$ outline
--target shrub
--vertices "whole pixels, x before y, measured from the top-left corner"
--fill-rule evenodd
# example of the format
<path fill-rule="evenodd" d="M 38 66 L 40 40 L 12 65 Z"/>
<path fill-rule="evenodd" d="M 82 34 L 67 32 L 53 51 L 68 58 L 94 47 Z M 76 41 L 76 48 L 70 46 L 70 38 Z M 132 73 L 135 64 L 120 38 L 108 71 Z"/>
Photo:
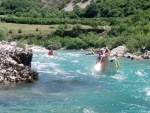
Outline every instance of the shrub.
<path fill-rule="evenodd" d="M 39 31 L 37 27 L 36 30 L 37 31 Z"/>
<path fill-rule="evenodd" d="M 25 48 L 25 45 L 23 43 L 19 42 L 17 42 L 17 47 L 24 48 Z"/>
<path fill-rule="evenodd" d="M 82 30 L 82 26 L 78 24 L 79 25 L 74 26 L 72 30 L 73 32 L 72 31 L 72 36 L 75 37 L 82 33 L 81 28 Z"/>
<path fill-rule="evenodd" d="M 10 29 L 9 32 L 9 34 L 12 34 L 12 29 Z"/>
<path fill-rule="evenodd" d="M 6 33 L 1 29 L 0 30 L 0 41 L 5 40 L 6 37 Z"/>
<path fill-rule="evenodd" d="M 65 22 L 64 28 L 65 27 L 66 30 L 68 28 L 68 26 Z"/>
<path fill-rule="evenodd" d="M 63 36 L 65 28 L 63 27 L 65 26 L 60 25 L 61 26 L 58 26 L 57 30 L 53 33 L 56 35 Z"/>
<path fill-rule="evenodd" d="M 18 33 L 22 33 L 22 30 L 20 29 L 19 28 Z"/>

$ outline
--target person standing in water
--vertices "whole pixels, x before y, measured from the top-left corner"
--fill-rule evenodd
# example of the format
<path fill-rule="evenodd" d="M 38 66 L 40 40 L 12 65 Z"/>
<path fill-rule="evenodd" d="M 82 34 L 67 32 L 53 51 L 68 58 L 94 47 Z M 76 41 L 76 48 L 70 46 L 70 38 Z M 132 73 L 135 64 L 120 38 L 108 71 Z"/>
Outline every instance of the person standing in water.
<path fill-rule="evenodd" d="M 97 62 L 96 63 L 100 62 L 102 64 L 105 60 L 106 59 L 110 56 L 110 51 L 107 46 L 106 49 L 101 49 L 99 53 L 99 57 L 97 58 Z"/>
<path fill-rule="evenodd" d="M 53 49 L 52 47 L 48 53 L 48 55 L 55 55 L 53 51 Z"/>
<path fill-rule="evenodd" d="M 102 48 L 98 53 L 99 56 L 97 58 L 96 65 L 99 61 L 100 63 L 101 57 L 102 53 L 103 55 Z"/>
<path fill-rule="evenodd" d="M 110 51 L 107 46 L 104 51 L 104 48 L 102 51 L 101 60 L 101 64 L 106 60 L 104 59 L 108 59 L 110 55 Z"/>

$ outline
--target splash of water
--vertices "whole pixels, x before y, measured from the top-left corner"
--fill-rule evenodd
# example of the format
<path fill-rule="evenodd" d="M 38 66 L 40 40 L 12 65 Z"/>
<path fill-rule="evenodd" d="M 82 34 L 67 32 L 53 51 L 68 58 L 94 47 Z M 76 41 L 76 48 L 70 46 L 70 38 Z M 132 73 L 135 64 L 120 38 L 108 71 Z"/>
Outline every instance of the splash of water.
<path fill-rule="evenodd" d="M 101 63 L 99 61 L 94 67 L 95 72 L 96 71 L 100 71 L 101 67 Z"/>

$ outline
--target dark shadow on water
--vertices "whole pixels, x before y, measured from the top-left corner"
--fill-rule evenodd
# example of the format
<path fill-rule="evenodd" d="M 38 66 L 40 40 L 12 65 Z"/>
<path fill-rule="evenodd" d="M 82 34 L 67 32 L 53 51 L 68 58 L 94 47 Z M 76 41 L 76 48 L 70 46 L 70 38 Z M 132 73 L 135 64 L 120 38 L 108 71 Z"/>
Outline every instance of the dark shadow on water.
<path fill-rule="evenodd" d="M 14 82 L 5 84 L 0 84 L 0 89 L 8 90 L 11 89 L 19 89 L 25 87 L 26 87 L 30 88 L 35 86 L 37 82 L 36 80 L 35 82 L 31 83 L 21 82 L 23 83 L 18 83 Z"/>
<path fill-rule="evenodd" d="M 72 85 L 82 85 L 87 84 L 85 82 L 77 80 L 55 80 L 51 81 L 53 82 L 61 84 Z"/>
<path fill-rule="evenodd" d="M 2 84 L 0 85 L 0 89 L 6 89 L 16 87 L 16 83 L 9 83 L 7 84 Z"/>
<path fill-rule="evenodd" d="M 57 93 L 64 92 L 70 92 L 84 87 L 87 86 L 87 83 L 79 80 L 53 80 L 48 82 L 42 83 L 39 82 L 36 87 L 38 87 L 39 90 L 42 90 L 42 92 L 52 93 L 53 92 Z"/>
<path fill-rule="evenodd" d="M 105 75 L 106 76 L 113 76 L 117 74 L 117 72 L 102 72 L 101 74 Z"/>

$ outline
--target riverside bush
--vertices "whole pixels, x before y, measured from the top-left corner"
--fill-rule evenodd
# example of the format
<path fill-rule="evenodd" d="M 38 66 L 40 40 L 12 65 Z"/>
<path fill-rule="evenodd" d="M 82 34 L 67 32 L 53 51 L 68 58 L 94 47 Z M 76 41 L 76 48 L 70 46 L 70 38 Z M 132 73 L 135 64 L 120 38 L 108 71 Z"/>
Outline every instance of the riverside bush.
<path fill-rule="evenodd" d="M 19 28 L 18 33 L 22 33 L 22 30 L 20 29 Z"/>
<path fill-rule="evenodd" d="M 0 41 L 7 39 L 6 38 L 6 32 L 5 34 L 4 30 L 0 29 Z"/>

